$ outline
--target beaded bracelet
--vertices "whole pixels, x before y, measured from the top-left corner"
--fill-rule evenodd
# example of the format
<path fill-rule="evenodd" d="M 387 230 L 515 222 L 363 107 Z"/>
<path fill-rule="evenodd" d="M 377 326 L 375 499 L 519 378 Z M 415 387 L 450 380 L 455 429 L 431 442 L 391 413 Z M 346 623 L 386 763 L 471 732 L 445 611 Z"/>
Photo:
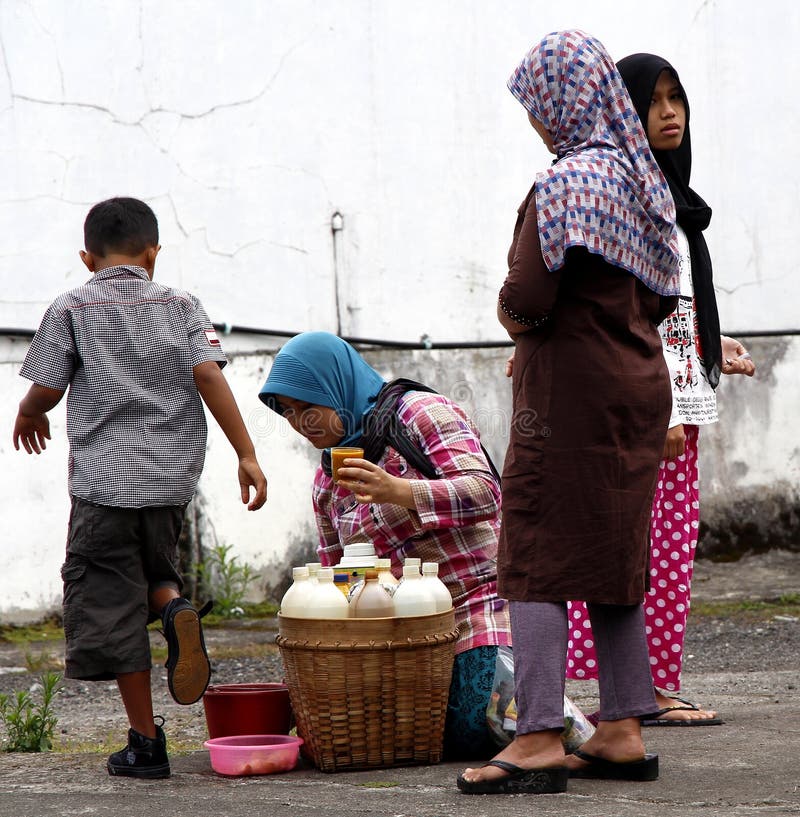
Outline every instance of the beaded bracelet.
<path fill-rule="evenodd" d="M 499 304 L 501 309 L 506 315 L 517 323 L 532 328 L 537 328 L 539 327 L 549 320 L 550 315 L 545 315 L 537 319 L 532 320 L 510 309 L 506 304 L 502 298 L 499 298 Z"/>

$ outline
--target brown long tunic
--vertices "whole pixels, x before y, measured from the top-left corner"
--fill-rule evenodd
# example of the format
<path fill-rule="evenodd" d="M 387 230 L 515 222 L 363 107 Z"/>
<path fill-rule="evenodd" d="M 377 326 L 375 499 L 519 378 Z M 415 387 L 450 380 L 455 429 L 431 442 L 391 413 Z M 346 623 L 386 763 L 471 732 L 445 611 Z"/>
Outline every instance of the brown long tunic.
<path fill-rule="evenodd" d="M 657 325 L 674 307 L 676 299 L 659 297 L 631 274 L 580 248 L 569 249 L 564 267 L 551 273 L 542 260 L 533 190 L 520 209 L 509 257 L 510 269 L 500 295 L 505 308 L 532 321 L 549 315 L 541 327 L 518 336 L 514 357 L 512 430 L 502 478 L 503 514 L 498 561 L 498 591 L 501 596 L 518 601 L 556 601 L 577 600 L 613 604 L 641 603 L 646 589 L 650 509 L 671 408 L 671 392 Z"/>

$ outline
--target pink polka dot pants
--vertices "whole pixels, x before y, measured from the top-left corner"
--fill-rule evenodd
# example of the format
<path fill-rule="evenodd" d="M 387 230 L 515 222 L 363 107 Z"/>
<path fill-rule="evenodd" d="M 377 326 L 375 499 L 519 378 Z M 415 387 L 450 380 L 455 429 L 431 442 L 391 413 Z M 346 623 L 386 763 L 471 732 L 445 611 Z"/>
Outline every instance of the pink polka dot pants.
<path fill-rule="evenodd" d="M 661 461 L 651 516 L 650 590 L 644 600 L 646 629 L 651 668 L 655 687 L 669 691 L 679 691 L 681 677 L 685 628 L 690 605 L 690 586 L 699 526 L 699 490 L 697 454 L 698 426 L 684 425 L 686 444 L 684 454 L 673 460 Z M 597 679 L 597 663 L 592 632 L 585 604 L 581 602 L 569 602 L 569 635 L 566 676 L 573 679 Z"/>

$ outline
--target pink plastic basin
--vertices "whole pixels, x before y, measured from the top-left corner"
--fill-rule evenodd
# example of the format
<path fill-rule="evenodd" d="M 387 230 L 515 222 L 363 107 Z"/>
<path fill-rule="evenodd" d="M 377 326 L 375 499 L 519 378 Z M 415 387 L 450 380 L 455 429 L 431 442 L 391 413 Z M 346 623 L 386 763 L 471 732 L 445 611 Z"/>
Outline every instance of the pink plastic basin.
<path fill-rule="evenodd" d="M 290 771 L 297 765 L 300 745 L 304 742 L 301 738 L 286 735 L 240 735 L 208 739 L 203 745 L 209 750 L 212 769 L 221 775 L 234 776 L 270 774 Z"/>

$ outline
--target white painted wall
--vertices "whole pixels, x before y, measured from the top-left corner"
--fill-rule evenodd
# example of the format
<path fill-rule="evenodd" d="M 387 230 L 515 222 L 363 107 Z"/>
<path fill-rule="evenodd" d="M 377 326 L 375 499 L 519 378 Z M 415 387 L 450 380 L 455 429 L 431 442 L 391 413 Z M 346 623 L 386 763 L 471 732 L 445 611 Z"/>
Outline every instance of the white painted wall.
<path fill-rule="evenodd" d="M 77 256 L 85 213 L 94 202 L 115 194 L 147 199 L 160 218 L 163 248 L 156 271 L 158 279 L 197 293 L 215 322 L 283 331 L 326 329 L 352 336 L 397 340 L 472 341 L 504 338 L 493 312 L 517 207 L 535 175 L 550 160 L 504 83 L 529 46 L 550 30 L 578 26 L 598 36 L 616 58 L 640 49 L 663 54 L 679 68 L 692 105 L 695 186 L 715 208 L 709 241 L 715 260 L 721 317 L 727 331 L 797 328 L 798 289 L 794 273 L 798 152 L 790 78 L 797 76 L 800 9 L 790 1 L 648 4 L 635 0 L 577 0 L 562 6 L 541 0 L 233 0 L 223 5 L 205 0 L 0 0 L 0 328 L 35 329 L 47 304 L 60 292 L 86 280 Z M 0 335 L 0 483 L 5 523 L 0 539 L 0 615 L 55 605 L 67 514 L 63 415 L 53 411 L 53 443 L 41 458 L 22 456 L 10 446 L 10 428 L 25 383 L 15 375 L 28 342 Z M 236 508 L 235 460 L 214 433 L 202 485 L 219 535 L 248 560 L 267 565 L 293 539 L 312 535 L 307 491 L 312 455 L 267 417 L 254 397 L 276 344 L 230 335 L 225 348 L 242 352 L 227 371 L 269 470 L 271 500 L 257 515 Z M 508 392 L 498 368 L 504 354 L 460 351 L 379 356 L 393 366 L 410 359 L 437 386 L 451 389 L 451 372 L 463 371 L 481 411 L 499 410 Z M 744 398 L 772 407 L 772 419 L 796 404 L 798 348 L 792 343 L 767 392 L 743 385 Z M 785 434 L 781 444 L 751 441 L 734 456 L 748 463 L 748 478 L 758 483 L 791 472 Z M 335 259 L 331 219 L 336 211 L 344 217 Z M 719 474 L 734 454 L 720 445 Z M 502 456 L 500 432 L 490 445 Z"/>

